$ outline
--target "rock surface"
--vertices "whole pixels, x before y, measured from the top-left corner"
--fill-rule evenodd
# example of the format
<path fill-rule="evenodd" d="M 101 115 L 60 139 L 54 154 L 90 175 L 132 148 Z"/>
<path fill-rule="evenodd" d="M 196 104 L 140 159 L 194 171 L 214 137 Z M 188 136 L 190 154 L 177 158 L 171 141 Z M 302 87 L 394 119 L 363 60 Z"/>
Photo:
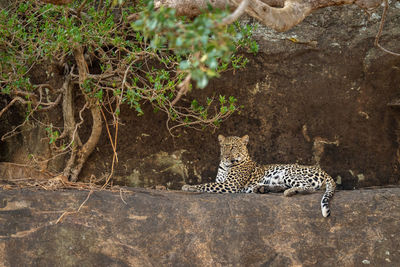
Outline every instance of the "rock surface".
<path fill-rule="evenodd" d="M 321 216 L 319 208 L 320 193 L 286 198 L 280 194 L 258 195 L 220 195 L 148 190 L 124 190 L 120 193 L 103 191 L 93 193 L 78 213 L 73 213 L 87 197 L 88 192 L 71 190 L 61 191 L 0 191 L 0 266 L 369 266 L 400 266 L 400 187 L 370 190 L 342 191 L 337 192 L 331 205 L 333 215 L 327 219 Z M 73 212 L 64 215 L 59 223 L 55 223 L 65 211 Z"/>

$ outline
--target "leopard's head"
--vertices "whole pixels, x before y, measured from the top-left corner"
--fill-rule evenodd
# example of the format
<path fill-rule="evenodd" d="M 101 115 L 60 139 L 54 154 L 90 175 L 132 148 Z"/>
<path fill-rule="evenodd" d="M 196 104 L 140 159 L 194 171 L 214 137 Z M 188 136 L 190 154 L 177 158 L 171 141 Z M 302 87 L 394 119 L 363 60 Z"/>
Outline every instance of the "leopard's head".
<path fill-rule="evenodd" d="M 221 152 L 220 157 L 221 161 L 226 167 L 230 167 L 241 163 L 249 159 L 248 151 L 246 147 L 250 136 L 246 135 L 242 137 L 238 137 L 234 136 L 226 137 L 219 135 L 218 138 L 220 145 Z"/>

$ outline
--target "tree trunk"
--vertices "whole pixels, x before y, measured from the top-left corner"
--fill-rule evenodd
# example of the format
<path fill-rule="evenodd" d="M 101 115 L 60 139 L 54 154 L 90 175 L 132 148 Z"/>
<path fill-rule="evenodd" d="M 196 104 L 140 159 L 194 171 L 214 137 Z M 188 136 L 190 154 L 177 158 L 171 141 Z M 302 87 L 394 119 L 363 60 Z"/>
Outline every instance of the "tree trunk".
<path fill-rule="evenodd" d="M 72 96 L 71 92 L 66 94 L 65 106 L 63 106 L 65 126 L 67 126 L 65 130 L 69 131 L 69 135 L 72 140 L 76 140 L 72 146 L 72 153 L 65 169 L 64 170 L 64 175 L 68 177 L 70 181 L 74 182 L 77 181 L 79 173 L 90 154 L 92 153 L 100 138 L 102 127 L 102 122 L 100 108 L 101 108 L 96 99 L 88 96 L 84 91 L 82 87 L 83 84 L 87 78 L 87 74 L 89 73 L 87 64 L 84 58 L 82 46 L 77 46 L 74 51 L 74 56 L 78 67 L 79 77 L 79 83 L 82 91 L 85 96 L 86 106 L 89 107 L 93 121 L 91 134 L 86 143 L 82 145 L 76 129 L 77 125 L 75 122 L 72 107 Z"/>

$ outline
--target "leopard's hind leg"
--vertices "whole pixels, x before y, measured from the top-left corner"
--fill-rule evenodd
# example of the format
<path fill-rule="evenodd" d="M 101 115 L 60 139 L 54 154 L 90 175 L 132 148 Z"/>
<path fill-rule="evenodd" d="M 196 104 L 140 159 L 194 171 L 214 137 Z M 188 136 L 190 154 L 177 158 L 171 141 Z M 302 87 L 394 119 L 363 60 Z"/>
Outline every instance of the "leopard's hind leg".
<path fill-rule="evenodd" d="M 287 197 L 293 196 L 293 195 L 298 193 L 302 194 L 306 194 L 311 193 L 316 191 L 316 189 L 312 187 L 306 186 L 300 186 L 296 187 L 293 187 L 288 189 L 284 191 L 284 195 Z"/>
<path fill-rule="evenodd" d="M 252 188 L 252 192 L 254 193 L 258 193 L 262 194 L 272 192 L 272 193 L 276 193 L 284 191 L 286 188 L 287 190 L 287 186 L 286 186 L 282 184 L 272 185 L 260 184 L 258 185 L 257 185 Z"/>

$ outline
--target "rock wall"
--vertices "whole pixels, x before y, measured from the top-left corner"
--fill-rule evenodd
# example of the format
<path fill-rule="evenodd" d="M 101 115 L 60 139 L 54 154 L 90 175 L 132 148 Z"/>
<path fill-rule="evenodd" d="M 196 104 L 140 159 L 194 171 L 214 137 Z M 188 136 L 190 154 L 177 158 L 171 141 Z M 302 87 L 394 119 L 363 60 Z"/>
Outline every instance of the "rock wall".
<path fill-rule="evenodd" d="M 277 33 L 259 25 L 255 34 L 261 50 L 257 55 L 242 53 L 250 59 L 245 70 L 227 72 L 203 90 L 194 90 L 183 101 L 190 103 L 192 98 L 203 99 L 207 96 L 223 94 L 236 96 L 244 107 L 240 114 L 234 115 L 215 132 L 205 130 L 200 132 L 184 128 L 173 133 L 178 137 L 171 137 L 165 126 L 166 117 L 160 113 L 154 114 L 151 107 L 144 107 L 145 115 L 138 117 L 126 108 L 121 111 L 122 124 L 119 130 L 118 163 L 114 173 L 114 182 L 132 186 L 149 186 L 162 185 L 176 190 L 186 183 L 198 183 L 212 181 L 215 177 L 219 159 L 218 134 L 231 135 L 250 135 L 249 149 L 253 159 L 261 163 L 282 163 L 319 164 L 334 178 L 341 188 L 348 189 L 376 185 L 400 184 L 400 169 L 400 58 L 385 53 L 373 46 L 381 17 L 382 7 L 369 14 L 355 6 L 339 6 L 318 10 L 293 29 L 284 33 Z M 23 163 L 29 159 L 29 155 L 35 155 L 38 160 L 53 156 L 40 140 L 46 133 L 42 130 L 33 130 L 29 128 L 13 138 L 0 143 L 0 160 Z M 107 177 L 111 169 L 112 149 L 104 129 L 100 143 L 85 166 L 80 179 L 87 180 L 93 175 L 97 178 Z M 390 1 L 390 7 L 380 44 L 400 53 L 400 5 L 398 1 Z M 8 128 L 4 125 L 17 125 L 15 116 L 1 118 L 0 133 L 4 133 Z M 62 158 L 58 157 L 58 162 L 50 162 L 47 168 L 56 174 L 62 165 Z M 251 18 L 243 18 L 242 24 L 257 24 Z M 81 131 L 89 133 L 88 128 Z M 48 116 L 60 116 L 55 113 Z"/>
<path fill-rule="evenodd" d="M 234 72 L 228 72 L 216 79 L 204 90 L 195 90 L 187 97 L 200 99 L 206 95 L 226 94 L 236 96 L 244 107 L 241 113 L 231 117 L 215 132 L 208 131 L 198 132 L 188 129 L 181 129 L 175 132 L 176 138 L 171 137 L 164 124 L 166 118 L 161 114 L 154 115 L 150 107 L 144 117 L 127 116 L 123 117 L 124 126 L 120 132 L 121 145 L 119 155 L 122 163 L 117 167 L 116 177 L 122 184 L 146 186 L 163 185 L 176 190 L 186 183 L 196 183 L 212 181 L 215 177 L 219 158 L 218 134 L 229 135 L 250 135 L 249 151 L 253 158 L 260 163 L 283 163 L 320 164 L 336 181 L 340 188 L 348 189 L 376 185 L 399 184 L 400 145 L 400 107 L 392 104 L 400 97 L 400 58 L 385 53 L 374 47 L 374 39 L 378 30 L 382 9 L 377 9 L 369 16 L 356 6 L 341 6 L 322 9 L 314 13 L 294 29 L 284 33 L 278 33 L 258 25 L 255 35 L 261 50 L 257 55 L 245 54 L 249 59 L 246 69 Z M 391 2 L 381 42 L 388 49 L 400 52 L 400 5 L 396 2 Z M 104 155 L 113 155 L 105 135 L 104 141 L 99 147 L 99 152 L 94 154 L 84 173 L 87 176 L 93 173 L 106 172 L 110 160 L 105 160 Z M 253 19 L 244 18 L 242 24 L 258 24 Z"/>
<path fill-rule="evenodd" d="M 256 195 L 232 194 L 226 195 L 140 190 L 113 192 L 94 192 L 81 208 L 80 212 L 75 212 L 87 197 L 88 191 L 0 191 L 0 266 L 193 266 L 400 266 L 400 188 L 370 190 L 338 191 L 331 204 L 332 214 L 330 218 L 322 218 L 319 203 L 322 193 L 287 198 L 280 194 Z"/>

